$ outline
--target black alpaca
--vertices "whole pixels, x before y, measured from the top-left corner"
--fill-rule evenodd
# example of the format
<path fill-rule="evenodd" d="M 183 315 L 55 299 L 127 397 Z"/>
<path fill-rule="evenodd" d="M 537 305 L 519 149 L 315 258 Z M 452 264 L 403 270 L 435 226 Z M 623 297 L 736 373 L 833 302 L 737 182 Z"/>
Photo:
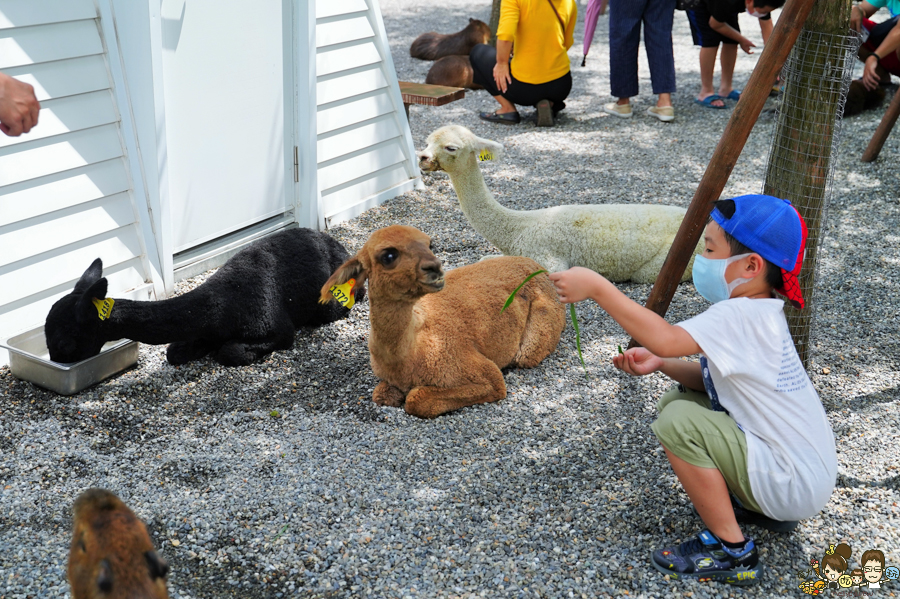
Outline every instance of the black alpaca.
<path fill-rule="evenodd" d="M 350 310 L 334 303 L 318 304 L 320 289 L 336 268 L 349 258 L 348 252 L 327 234 L 301 228 L 287 230 L 255 242 L 237 253 L 202 285 L 183 295 L 162 301 L 144 302 L 115 299 L 106 319 L 101 319 L 107 291 L 107 279 L 102 277 L 102 261 L 96 258 L 77 283 L 73 292 L 57 301 L 50 310 L 45 325 L 45 333 L 51 360 L 64 363 L 76 362 L 98 354 L 106 341 L 126 338 L 149 344 L 168 344 L 167 359 L 171 364 L 182 364 L 213 353 L 219 363 L 230 366 L 250 364 L 273 351 L 291 347 L 297 327 L 323 325 L 346 317 Z M 361 300 L 365 292 L 360 289 L 356 298 Z"/>

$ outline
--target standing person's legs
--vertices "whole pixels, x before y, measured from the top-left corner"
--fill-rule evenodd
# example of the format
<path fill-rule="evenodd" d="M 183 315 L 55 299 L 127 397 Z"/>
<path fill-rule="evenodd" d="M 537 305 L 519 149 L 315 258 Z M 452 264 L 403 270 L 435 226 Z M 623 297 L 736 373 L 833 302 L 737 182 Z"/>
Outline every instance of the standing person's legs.
<path fill-rule="evenodd" d="M 699 62 L 701 78 L 701 89 L 695 101 L 711 108 L 724 109 L 726 104 L 715 92 L 713 85 L 713 78 L 718 47 L 722 37 L 708 25 L 710 14 L 703 9 L 700 8 L 686 11 L 692 34 L 694 44 L 701 47 L 699 54 Z"/>
<path fill-rule="evenodd" d="M 738 48 L 738 44 L 733 44 L 723 43 L 720 60 L 721 76 L 719 90 L 719 95 L 726 99 L 733 90 L 733 76 L 736 60 Z"/>
<path fill-rule="evenodd" d="M 643 18 L 645 50 L 647 54 L 651 78 L 653 93 L 659 95 L 657 107 L 672 106 L 671 95 L 676 89 L 675 73 L 672 34 L 675 0 L 649 0 Z"/>
<path fill-rule="evenodd" d="M 610 19 L 609 27 L 610 49 L 610 78 L 611 94 L 618 99 L 617 104 L 624 105 L 629 103 L 629 98 L 638 94 L 638 53 L 640 38 L 642 16 L 649 0 L 611 0 L 609 9 Z"/>

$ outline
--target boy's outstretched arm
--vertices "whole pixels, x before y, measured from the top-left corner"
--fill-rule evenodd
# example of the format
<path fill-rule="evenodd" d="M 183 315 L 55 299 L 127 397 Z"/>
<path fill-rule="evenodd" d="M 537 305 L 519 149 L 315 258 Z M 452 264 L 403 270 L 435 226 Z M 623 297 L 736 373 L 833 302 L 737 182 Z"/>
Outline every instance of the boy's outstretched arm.
<path fill-rule="evenodd" d="M 614 357 L 613 364 L 616 368 L 634 376 L 643 376 L 658 371 L 688 388 L 699 391 L 704 390 L 704 386 L 700 363 L 682 360 L 678 358 L 661 358 L 642 347 L 636 347 Z"/>
<path fill-rule="evenodd" d="M 699 353 L 701 349 L 691 336 L 682 328 L 670 324 L 654 312 L 638 304 L 626 296 L 608 280 L 592 270 L 581 267 L 574 267 L 570 270 L 549 274 L 563 303 L 572 303 L 592 298 L 630 335 L 641 345 L 657 356 L 664 357 L 681 357 Z"/>

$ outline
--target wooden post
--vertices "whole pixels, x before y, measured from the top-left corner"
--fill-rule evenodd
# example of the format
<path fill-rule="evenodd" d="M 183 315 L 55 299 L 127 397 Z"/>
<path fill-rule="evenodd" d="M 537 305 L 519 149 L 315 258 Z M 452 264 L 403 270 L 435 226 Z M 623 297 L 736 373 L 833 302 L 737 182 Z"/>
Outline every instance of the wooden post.
<path fill-rule="evenodd" d="M 806 309 L 798 310 L 786 303 L 785 311 L 796 348 L 805 368 L 809 365 L 809 340 L 814 304 L 814 282 L 819 244 L 824 225 L 825 205 L 833 164 L 832 152 L 840 116 L 837 111 L 846 92 L 843 85 L 846 75 L 844 68 L 847 62 L 851 0 L 818 0 L 807 20 L 803 34 L 794 51 L 790 71 L 784 84 L 783 101 L 776 125 L 772 149 L 768 161 L 764 193 L 790 200 L 806 221 L 808 232 L 805 257 L 799 280 L 806 305 Z"/>
<path fill-rule="evenodd" d="M 705 227 L 713 205 L 723 190 L 770 92 L 772 85 L 791 50 L 816 0 L 788 0 L 749 80 L 743 91 L 696 191 L 664 264 L 647 301 L 646 306 L 661 315 L 665 314 Z M 636 345 L 633 339 L 628 347 Z"/>
<path fill-rule="evenodd" d="M 492 6 L 489 26 L 491 33 L 490 41 L 489 42 L 491 46 L 496 46 L 497 36 L 497 31 L 499 26 L 500 14 L 501 0 L 492 0 Z"/>
<path fill-rule="evenodd" d="M 891 132 L 900 114 L 900 93 L 895 92 L 893 98 L 880 123 L 869 143 L 861 159 L 864 162 L 871 162 L 877 159 L 884 144 L 887 138 Z"/>

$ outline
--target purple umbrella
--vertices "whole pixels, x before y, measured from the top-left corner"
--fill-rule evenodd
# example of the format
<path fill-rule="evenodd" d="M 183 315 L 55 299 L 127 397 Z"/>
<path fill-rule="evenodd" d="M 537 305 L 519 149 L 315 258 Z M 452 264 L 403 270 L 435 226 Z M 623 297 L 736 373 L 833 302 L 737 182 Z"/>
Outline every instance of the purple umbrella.
<path fill-rule="evenodd" d="M 585 16 L 585 27 L 583 47 L 583 52 L 584 56 L 581 67 L 585 67 L 586 57 L 589 51 L 593 38 L 598 18 L 600 14 L 605 14 L 609 0 L 589 0 Z"/>

